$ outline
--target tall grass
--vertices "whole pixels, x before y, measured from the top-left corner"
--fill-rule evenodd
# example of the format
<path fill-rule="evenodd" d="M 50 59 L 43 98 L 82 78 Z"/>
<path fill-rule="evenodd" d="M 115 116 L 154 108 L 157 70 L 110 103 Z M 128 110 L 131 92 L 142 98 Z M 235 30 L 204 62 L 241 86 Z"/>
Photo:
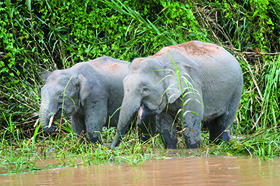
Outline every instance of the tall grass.
<path fill-rule="evenodd" d="M 121 145 L 113 150 L 110 149 L 108 144 L 96 144 L 88 143 L 85 135 L 78 137 L 72 133 L 67 133 L 61 132 L 52 137 L 39 135 L 34 134 L 33 138 L 29 139 L 26 138 L 22 139 L 17 137 L 17 130 L 7 130 L 3 133 L 1 133 L 0 140 L 0 160 L 1 164 L 0 169 L 0 174 L 24 172 L 30 172 L 45 169 L 51 169 L 51 168 L 83 165 L 85 166 L 89 165 L 104 164 L 112 162 L 119 163 L 126 162 L 133 166 L 137 165 L 139 162 L 143 162 L 148 159 L 155 158 L 162 158 L 152 153 L 154 152 L 151 141 L 142 145 L 135 135 L 135 130 L 131 133 L 127 134 Z M 105 129 L 101 137 L 105 140 L 112 141 L 115 131 L 111 129 Z M 47 163 L 51 160 L 55 160 L 55 163 Z M 16 136 L 11 138 L 7 138 L 8 135 Z M 106 133 L 110 133 L 110 138 L 106 139 L 109 135 Z M 79 142 L 82 137 L 83 142 Z"/>

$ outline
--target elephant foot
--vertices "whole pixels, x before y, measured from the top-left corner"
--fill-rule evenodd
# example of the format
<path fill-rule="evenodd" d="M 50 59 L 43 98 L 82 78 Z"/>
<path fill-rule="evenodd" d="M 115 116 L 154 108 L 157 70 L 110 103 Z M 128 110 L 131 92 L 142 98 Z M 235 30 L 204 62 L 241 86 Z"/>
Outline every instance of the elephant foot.
<path fill-rule="evenodd" d="M 230 139 L 230 129 L 229 129 L 225 131 L 221 134 L 220 139 L 224 141 L 229 141 Z"/>
<path fill-rule="evenodd" d="M 170 132 L 168 130 L 164 130 L 162 133 L 164 139 L 165 147 L 166 148 L 173 149 L 177 149 L 177 144 L 178 142 L 176 133 L 175 132 L 175 136 L 171 136 Z"/>
<path fill-rule="evenodd" d="M 150 136 L 144 135 L 146 136 L 141 136 L 140 138 L 141 142 L 145 142 L 149 140 L 150 138 Z"/>
<path fill-rule="evenodd" d="M 91 137 L 89 141 L 95 144 L 96 143 L 102 144 L 102 142 L 100 138 L 98 137 Z"/>
<path fill-rule="evenodd" d="M 91 134 L 92 133 L 87 133 L 88 142 L 89 141 L 93 143 L 93 144 L 98 143 L 102 144 L 101 137 L 99 133 L 95 133 Z"/>
<path fill-rule="evenodd" d="M 120 136 L 117 130 L 117 135 L 115 139 L 114 137 L 114 139 L 110 146 L 110 149 L 112 149 L 118 145 L 120 144 L 118 143 L 120 143 L 122 139 L 121 138 L 121 134 Z"/>
<path fill-rule="evenodd" d="M 185 142 L 188 149 L 193 149 L 202 148 L 203 146 L 203 144 L 199 141 L 194 142 L 193 140 L 189 140 L 188 138 L 187 141 L 185 137 L 186 142 L 185 140 Z"/>
<path fill-rule="evenodd" d="M 211 142 L 213 142 L 218 145 L 225 141 L 229 141 L 230 139 L 230 129 L 228 129 L 224 131 L 221 132 L 213 129 L 211 129 L 210 132 L 210 136 L 209 138 Z"/>
<path fill-rule="evenodd" d="M 51 127 L 45 126 L 47 127 L 43 127 L 43 129 L 45 133 L 50 133 L 51 135 L 54 131 L 55 133 L 56 127 L 53 125 L 49 126 Z"/>

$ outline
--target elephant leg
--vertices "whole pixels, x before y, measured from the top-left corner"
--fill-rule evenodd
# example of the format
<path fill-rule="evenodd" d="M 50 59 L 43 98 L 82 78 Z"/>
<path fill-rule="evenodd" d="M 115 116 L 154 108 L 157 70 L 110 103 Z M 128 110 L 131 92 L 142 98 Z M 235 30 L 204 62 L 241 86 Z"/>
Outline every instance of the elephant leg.
<path fill-rule="evenodd" d="M 215 119 L 211 121 L 206 123 L 206 125 L 209 131 L 209 139 L 211 142 L 215 142 L 216 143 L 218 136 L 221 134 L 220 129 L 217 125 L 217 119 L 219 118 L 215 118 Z"/>
<path fill-rule="evenodd" d="M 156 132 L 156 123 L 155 116 L 148 116 L 150 117 L 146 117 L 144 120 L 143 119 L 139 125 L 138 123 L 138 126 L 140 130 L 139 134 L 140 140 L 144 142 L 150 139 L 150 137 L 154 136 Z"/>
<path fill-rule="evenodd" d="M 231 101 L 228 105 L 227 110 L 223 115 L 213 120 L 208 124 L 209 133 L 209 139 L 212 141 L 216 140 L 215 141 L 215 143 L 218 144 L 222 142 L 223 141 L 229 141 L 230 139 L 230 133 L 233 122 L 237 111 L 241 95 L 241 93 L 239 94 L 234 95 Z"/>
<path fill-rule="evenodd" d="M 213 120 L 207 124 L 209 131 L 209 140 L 216 143 L 217 144 L 219 144 L 223 141 L 229 141 L 230 137 L 230 133 L 232 124 L 234 117 L 233 118 L 228 115 L 228 113 L 226 113 L 221 116 Z"/>
<path fill-rule="evenodd" d="M 184 108 L 184 113 L 183 127 L 184 133 L 183 131 L 185 141 L 187 148 L 197 148 L 201 147 L 202 143 L 201 142 L 201 123 L 203 116 L 203 106 L 200 102 L 196 101 L 201 99 L 197 96 L 196 98 L 190 97 L 192 98 L 186 98 L 184 99 L 188 100 Z M 183 114 L 183 113 L 181 113 L 181 119 Z"/>
<path fill-rule="evenodd" d="M 98 101 L 94 106 L 94 107 L 88 110 L 86 114 L 85 120 L 87 135 L 88 140 L 92 142 L 92 143 L 96 143 L 97 142 L 102 143 L 101 137 L 102 127 L 106 124 L 108 117 L 107 106 L 107 102 L 105 101 Z"/>
<path fill-rule="evenodd" d="M 71 126 L 75 135 L 80 139 L 79 142 L 82 143 L 84 141 L 83 138 L 80 138 L 80 134 L 81 135 L 87 134 L 86 133 L 86 127 L 84 121 L 84 117 L 80 116 L 76 114 L 71 117 Z"/>
<path fill-rule="evenodd" d="M 85 134 L 86 132 L 86 127 L 84 121 L 84 117 L 80 116 L 79 117 L 76 113 L 76 115 L 73 115 L 71 121 L 72 122 L 71 125 L 72 128 L 74 133 L 78 135 L 81 135 L 82 133 Z"/>
<path fill-rule="evenodd" d="M 161 133 L 164 139 L 165 148 L 176 149 L 177 147 L 178 140 L 177 137 L 176 128 L 174 122 L 174 117 L 171 115 L 165 112 L 163 112 L 156 116 L 156 118 L 157 130 Z"/>
<path fill-rule="evenodd" d="M 201 126 L 200 128 L 201 119 L 199 116 L 195 116 L 195 114 L 188 114 L 194 116 L 190 116 L 184 117 L 184 133 L 183 131 L 185 141 L 187 148 L 198 148 L 202 145 L 201 142 Z"/>

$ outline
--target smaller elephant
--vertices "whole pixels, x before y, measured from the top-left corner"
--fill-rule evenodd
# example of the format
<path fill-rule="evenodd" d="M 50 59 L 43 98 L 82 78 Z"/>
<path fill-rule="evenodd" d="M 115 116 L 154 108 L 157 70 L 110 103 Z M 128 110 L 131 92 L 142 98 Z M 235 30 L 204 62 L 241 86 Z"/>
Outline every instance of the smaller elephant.
<path fill-rule="evenodd" d="M 65 116 L 71 116 L 71 123 L 74 133 L 79 134 L 83 131 L 86 133 L 88 140 L 94 143 L 97 142 L 101 142 L 101 135 L 102 127 L 105 125 L 109 127 L 117 125 L 119 115 L 119 111 L 117 111 L 121 105 L 123 98 L 123 87 L 122 82 L 128 71 L 129 62 L 119 60 L 109 57 L 101 57 L 91 61 L 78 63 L 69 69 L 61 70 L 56 70 L 52 72 L 45 72 L 41 73 L 41 78 L 46 82 L 41 91 L 41 101 L 40 116 L 41 126 L 46 133 L 53 133 L 56 128 L 53 124 L 54 121 L 61 117 L 62 111 Z"/>
<path fill-rule="evenodd" d="M 174 125 L 172 121 L 179 115 L 181 119 L 184 137 L 187 148 L 196 148 L 201 146 L 201 123 L 204 122 L 208 128 L 210 133 L 209 137 L 211 141 L 220 142 L 221 140 L 225 141 L 229 141 L 230 137 L 230 132 L 238 107 L 241 98 L 243 86 L 243 78 L 241 68 L 237 60 L 231 54 L 221 47 L 214 44 L 197 41 L 191 41 L 177 45 L 165 47 L 154 55 L 146 58 L 139 58 L 134 60 L 129 67 L 129 74 L 123 79 L 124 92 L 124 96 L 120 113 L 117 130 L 117 136 L 111 145 L 111 148 L 119 144 L 126 131 L 131 117 L 138 111 L 139 124 L 144 120 L 146 115 L 156 115 L 157 124 L 161 127 L 159 131 L 163 136 L 165 141 L 171 148 L 175 146 L 177 139 Z"/>

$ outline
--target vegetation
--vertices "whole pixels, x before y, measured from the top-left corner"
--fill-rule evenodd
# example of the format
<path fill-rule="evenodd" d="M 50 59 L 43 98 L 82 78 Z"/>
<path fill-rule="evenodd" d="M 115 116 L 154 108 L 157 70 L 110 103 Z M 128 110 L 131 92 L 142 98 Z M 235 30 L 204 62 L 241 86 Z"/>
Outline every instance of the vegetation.
<path fill-rule="evenodd" d="M 190 0 L 172 1 L 166 0 L 154 1 L 132 1 L 102 0 L 98 1 L 50 0 L 38 1 L 6 0 L 0 3 L 0 72 L 1 76 L 0 91 L 0 107 L 1 111 L 0 120 L 0 167 L 11 173 L 35 170 L 39 169 L 35 162 L 42 159 L 55 158 L 60 160 L 57 164 L 48 166 L 77 166 L 76 159 L 82 160 L 82 164 L 86 165 L 99 163 L 127 161 L 136 164 L 150 158 L 166 156 L 153 153 L 163 148 L 158 135 L 145 144 L 139 144 L 137 130 L 133 129 L 121 146 L 113 150 L 109 150 L 107 143 L 111 142 L 115 132 L 114 129 L 104 129 L 103 134 L 104 145 L 97 145 L 85 143 L 77 143 L 79 137 L 73 136 L 67 120 L 62 120 L 62 131 L 50 137 L 45 135 L 39 127 L 33 128 L 39 112 L 41 81 L 38 74 L 43 71 L 68 68 L 76 63 L 93 59 L 102 56 L 108 56 L 129 61 L 136 57 L 152 55 L 165 46 L 181 43 L 192 40 L 197 40 L 216 43 L 223 46 L 237 58 L 242 68 L 244 77 L 244 86 L 243 95 L 233 128 L 231 133 L 235 138 L 228 143 L 213 147 L 207 140 L 207 131 L 203 136 L 205 147 L 193 155 L 222 154 L 243 154 L 256 155 L 264 159 L 279 156 L 280 133 L 278 124 L 280 119 L 279 104 L 280 91 L 279 87 L 280 75 L 280 4 L 278 0 L 240 0 L 236 1 L 216 0 L 207 1 L 203 0 L 195 1 Z"/>

